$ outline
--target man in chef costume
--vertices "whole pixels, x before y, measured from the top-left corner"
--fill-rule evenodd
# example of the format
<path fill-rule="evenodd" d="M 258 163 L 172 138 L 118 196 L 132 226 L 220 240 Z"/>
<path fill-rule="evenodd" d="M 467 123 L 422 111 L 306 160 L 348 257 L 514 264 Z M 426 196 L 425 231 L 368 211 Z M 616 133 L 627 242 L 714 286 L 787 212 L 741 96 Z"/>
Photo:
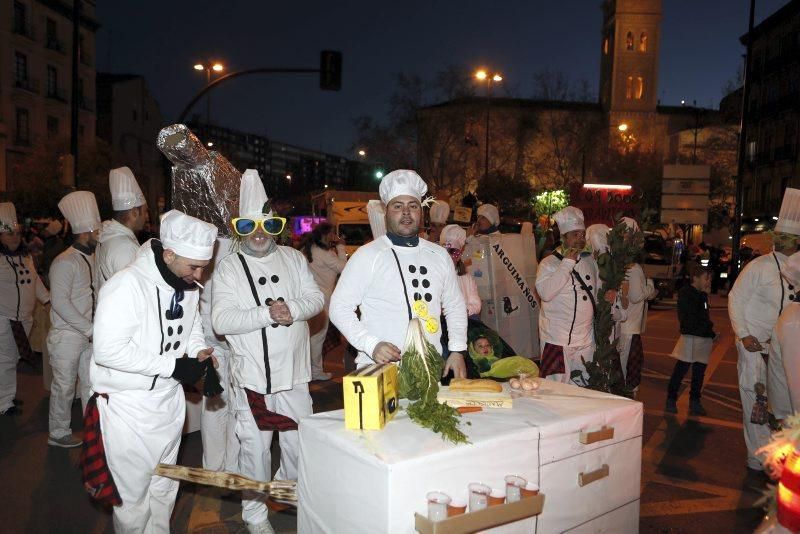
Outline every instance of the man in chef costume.
<path fill-rule="evenodd" d="M 444 314 L 447 320 L 450 352 L 444 367 L 444 376 L 452 370 L 456 377 L 466 377 L 464 357 L 467 347 L 467 313 L 453 263 L 445 248 L 417 237 L 422 216 L 422 199 L 428 187 L 416 172 L 409 170 L 396 170 L 386 175 L 381 181 L 379 193 L 386 210 L 386 234 L 359 248 L 345 267 L 332 297 L 330 311 L 331 321 L 358 351 L 356 366 L 362 367 L 372 363 L 384 363 L 400 361 L 409 322 L 414 316 L 420 316 L 428 341 L 441 353 L 439 317 Z M 354 311 L 360 306 L 360 321 Z"/>
<path fill-rule="evenodd" d="M 792 413 L 800 411 L 800 345 L 798 341 L 800 337 L 800 252 L 796 252 L 790 256 L 784 264 L 782 270 L 782 275 L 793 289 L 790 298 L 792 302 L 785 307 L 776 325 L 772 348 L 774 352 L 780 352 L 782 365 L 786 377 Z M 774 364 L 770 360 L 770 365 Z"/>
<path fill-rule="evenodd" d="M 536 281 L 536 287 L 542 306 L 539 317 L 539 331 L 542 354 L 541 376 L 551 380 L 571 383 L 570 373 L 575 370 L 586 371 L 581 360 L 592 361 L 595 349 L 593 321 L 599 282 L 598 266 L 591 254 L 584 252 L 586 245 L 586 232 L 583 213 L 577 208 L 569 206 L 553 215 L 561 236 L 561 244 L 552 255 L 548 256 L 539 263 Z"/>
<path fill-rule="evenodd" d="M 82 458 L 85 487 L 97 499 L 112 505 L 115 532 L 167 532 L 179 485 L 176 481 L 152 474 L 158 463 L 175 464 L 185 417 L 185 399 L 181 383 L 193 384 L 202 377 L 213 350 L 207 347 L 198 310 L 199 291 L 196 283 L 212 256 L 217 232 L 216 227 L 173 209 L 161 217 L 160 238 L 148 241 L 139 251 L 133 263 L 106 282 L 101 290 L 95 324 L 93 355 L 90 369 L 92 396 L 85 414 L 85 443 Z M 108 470 L 105 475 L 98 466 L 106 461 Z"/>
<path fill-rule="evenodd" d="M 0 203 L 0 250 L 4 261 L 0 262 L 0 415 L 17 415 L 21 410 L 16 399 L 17 379 L 16 371 L 18 361 L 22 355 L 32 361 L 33 355 L 28 338 L 33 322 L 33 311 L 37 300 L 43 304 L 49 301 L 49 293 L 37 273 L 32 259 L 22 243 L 15 206 L 10 202 Z"/>
<path fill-rule="evenodd" d="M 239 244 L 238 252 L 230 254 L 219 263 L 213 276 L 212 323 L 217 334 L 224 335 L 231 348 L 230 370 L 232 387 L 230 397 L 236 420 L 236 434 L 240 442 L 239 473 L 257 480 L 271 480 L 271 444 L 274 430 L 283 431 L 280 436 L 281 460 L 276 479 L 297 479 L 298 449 L 297 421 L 313 412 L 308 383 L 311 379 L 309 330 L 307 321 L 323 310 L 324 297 L 314 280 L 306 259 L 300 251 L 276 244 L 274 238 L 283 232 L 286 220 L 273 214 L 262 182 L 256 171 L 247 171 L 242 177 L 240 193 L 239 216 L 231 221 Z M 272 533 L 263 492 L 244 491 L 242 497 L 242 517 L 251 533 Z"/>
<path fill-rule="evenodd" d="M 146 202 L 141 190 L 131 170 L 127 166 L 110 170 L 109 177 L 109 185 L 111 193 L 113 216 L 112 220 L 104 221 L 97 250 L 96 259 L 98 274 L 98 285 L 102 286 L 105 281 L 132 262 L 139 248 L 139 244 L 135 233 L 143 229 L 148 217 Z"/>
<path fill-rule="evenodd" d="M 50 392 L 49 413 L 49 433 L 48 444 L 66 448 L 80 446 L 81 440 L 73 436 L 70 426 L 76 379 L 80 376 L 82 402 L 87 403 L 89 379 L 87 374 L 90 356 L 97 295 L 95 260 L 94 250 L 97 243 L 101 222 L 94 194 L 87 191 L 75 191 L 65 196 L 58 204 L 59 209 L 69 222 L 73 233 L 74 243 L 58 256 L 51 265 L 49 274 L 51 298 L 51 328 L 47 337 L 47 343 L 53 375 Z"/>
<path fill-rule="evenodd" d="M 450 211 L 449 203 L 442 200 L 433 200 L 429 209 L 430 225 L 427 237 L 428 240 L 433 243 L 439 243 L 441 233 L 442 229 L 446 226 Z"/>
<path fill-rule="evenodd" d="M 485 203 L 480 206 L 477 210 L 477 220 L 474 227 L 474 233 L 477 235 L 485 235 L 500 234 L 499 228 L 500 220 L 499 212 L 497 207 L 491 204 Z"/>
<path fill-rule="evenodd" d="M 761 462 L 754 452 L 770 440 L 770 430 L 767 424 L 751 423 L 751 413 L 756 400 L 756 383 L 767 387 L 767 398 L 775 416 L 780 419 L 787 416 L 788 393 L 781 363 L 777 354 L 771 354 L 771 341 L 777 321 L 781 313 L 791 301 L 794 288 L 782 275 L 783 267 L 788 257 L 797 250 L 797 240 L 800 233 L 800 190 L 787 188 L 775 228 L 773 252 L 754 259 L 742 270 L 728 296 L 728 311 L 737 342 L 739 390 L 743 408 L 744 436 L 748 453 L 747 466 L 754 470 L 764 470 Z"/>

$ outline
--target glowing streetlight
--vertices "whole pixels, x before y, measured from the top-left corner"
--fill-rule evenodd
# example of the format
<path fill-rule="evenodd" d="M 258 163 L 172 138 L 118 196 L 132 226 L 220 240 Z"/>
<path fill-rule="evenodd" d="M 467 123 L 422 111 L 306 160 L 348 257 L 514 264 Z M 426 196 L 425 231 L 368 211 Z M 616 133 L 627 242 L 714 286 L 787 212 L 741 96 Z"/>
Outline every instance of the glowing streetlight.
<path fill-rule="evenodd" d="M 384 175 L 383 171 L 379 170 L 375 172 L 375 176 L 377 179 L 381 179 Z"/>
<path fill-rule="evenodd" d="M 484 80 L 487 79 L 488 75 L 486 71 L 484 70 L 478 70 L 475 74 L 476 79 L 480 80 Z"/>
<path fill-rule="evenodd" d="M 213 142 L 209 142 L 208 141 L 207 146 L 210 148 L 214 146 L 214 143 Z"/>
<path fill-rule="evenodd" d="M 503 80 L 502 76 L 498 74 L 496 74 L 492 77 L 492 81 L 497 82 L 499 82 Z"/>
<path fill-rule="evenodd" d="M 205 63 L 198 63 L 193 66 L 194 70 L 199 71 L 206 71 L 206 80 L 208 86 L 211 82 L 212 71 L 216 73 L 220 73 L 224 70 L 224 66 L 219 62 L 213 62 L 209 61 Z M 210 95 L 206 95 L 207 113 L 207 124 L 210 124 Z"/>
<path fill-rule="evenodd" d="M 489 170 L 489 141 L 490 137 L 489 133 L 490 129 L 490 112 L 491 106 L 490 102 L 491 96 L 491 87 L 493 82 L 496 83 L 503 81 L 503 78 L 498 72 L 490 76 L 486 69 L 481 69 L 475 72 L 474 77 L 478 80 L 486 83 L 486 97 L 487 101 L 486 106 L 485 144 L 485 176 L 488 176 Z"/>
<path fill-rule="evenodd" d="M 224 70 L 224 66 L 223 65 L 219 63 L 216 63 L 211 67 L 213 71 L 218 72 L 220 72 Z"/>
<path fill-rule="evenodd" d="M 359 151 L 357 152 L 360 157 L 365 157 L 366 155 L 366 151 L 362 149 L 361 150 L 357 150 Z"/>
<path fill-rule="evenodd" d="M 287 174 L 286 176 L 286 180 L 291 181 L 292 177 L 290 174 Z"/>
<path fill-rule="evenodd" d="M 194 67 L 194 69 L 198 71 L 202 71 L 206 69 L 205 68 L 202 64 L 195 64 Z"/>
<path fill-rule="evenodd" d="M 628 124 L 624 123 L 620 123 L 617 128 L 621 132 L 626 132 L 628 129 Z"/>

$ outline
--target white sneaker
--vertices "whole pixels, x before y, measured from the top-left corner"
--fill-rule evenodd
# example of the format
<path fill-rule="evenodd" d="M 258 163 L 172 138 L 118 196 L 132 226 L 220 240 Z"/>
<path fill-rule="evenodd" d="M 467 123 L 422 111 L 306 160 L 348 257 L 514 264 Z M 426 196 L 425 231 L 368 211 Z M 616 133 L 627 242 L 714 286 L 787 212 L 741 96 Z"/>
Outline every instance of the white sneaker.
<path fill-rule="evenodd" d="M 262 523 L 257 524 L 246 523 L 248 534 L 275 534 L 275 532 L 268 520 L 267 520 Z"/>
<path fill-rule="evenodd" d="M 82 445 L 83 441 L 77 438 L 72 434 L 68 434 L 60 438 L 56 438 L 52 436 L 48 436 L 48 444 L 54 446 L 65 448 L 73 448 Z"/>

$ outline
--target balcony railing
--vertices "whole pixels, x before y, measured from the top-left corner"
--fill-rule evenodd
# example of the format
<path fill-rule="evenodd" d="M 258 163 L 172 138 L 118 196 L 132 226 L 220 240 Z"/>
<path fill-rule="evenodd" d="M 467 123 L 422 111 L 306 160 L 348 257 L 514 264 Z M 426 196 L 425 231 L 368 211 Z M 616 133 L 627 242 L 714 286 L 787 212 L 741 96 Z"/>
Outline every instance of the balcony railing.
<path fill-rule="evenodd" d="M 57 87 L 55 88 L 48 88 L 46 96 L 50 99 L 57 100 L 63 102 L 68 102 L 66 89 Z"/>
<path fill-rule="evenodd" d="M 39 84 L 37 80 L 30 78 L 19 78 L 14 81 L 14 87 L 18 89 L 24 90 L 33 93 L 38 93 L 39 89 Z"/>

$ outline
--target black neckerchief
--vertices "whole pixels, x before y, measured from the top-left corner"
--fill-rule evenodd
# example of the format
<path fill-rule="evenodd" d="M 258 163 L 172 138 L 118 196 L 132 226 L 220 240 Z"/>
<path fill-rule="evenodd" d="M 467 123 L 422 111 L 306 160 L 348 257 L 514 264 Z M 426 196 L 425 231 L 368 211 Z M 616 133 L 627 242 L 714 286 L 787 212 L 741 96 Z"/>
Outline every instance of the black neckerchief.
<path fill-rule="evenodd" d="M 186 282 L 181 278 L 175 275 L 168 267 L 164 261 L 163 256 L 163 246 L 159 240 L 153 239 L 151 242 L 151 249 L 152 249 L 156 265 L 162 277 L 166 283 L 176 290 L 196 290 L 197 287 L 195 283 L 190 284 Z"/>
<path fill-rule="evenodd" d="M 493 225 L 483 231 L 479 232 L 482 235 L 488 235 L 490 234 L 498 231 L 498 227 L 497 225 Z"/>
<path fill-rule="evenodd" d="M 74 243 L 73 242 L 72 247 L 79 251 L 88 256 L 91 256 L 94 252 L 96 247 L 92 246 L 86 246 L 79 243 Z"/>
<path fill-rule="evenodd" d="M 409 237 L 400 236 L 391 232 L 387 232 L 386 235 L 392 243 L 393 245 L 403 247 L 415 247 L 419 245 L 419 235 L 407 236 Z"/>

